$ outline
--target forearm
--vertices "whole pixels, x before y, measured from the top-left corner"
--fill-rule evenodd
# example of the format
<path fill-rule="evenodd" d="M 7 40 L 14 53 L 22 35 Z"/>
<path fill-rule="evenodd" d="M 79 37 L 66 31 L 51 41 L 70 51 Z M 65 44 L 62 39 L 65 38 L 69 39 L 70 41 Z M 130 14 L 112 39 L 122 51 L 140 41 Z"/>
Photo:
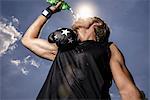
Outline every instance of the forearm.
<path fill-rule="evenodd" d="M 119 63 L 114 63 L 114 65 L 112 66 L 119 67 L 115 73 L 112 73 L 114 77 L 113 77 L 115 82 L 117 86 L 122 100 L 142 100 L 140 94 L 139 90 L 136 86 L 129 74 L 130 73 L 125 72 L 127 71 L 123 69 L 124 65 L 120 65 Z M 111 70 L 114 72 L 114 69 Z"/>
<path fill-rule="evenodd" d="M 21 41 L 23 45 L 37 55 L 43 58 L 49 59 L 50 60 L 54 60 L 57 53 L 58 48 L 56 44 L 54 43 L 49 43 L 48 40 L 46 40 L 38 38 L 41 30 L 46 22 L 51 16 L 53 14 L 57 12 L 57 10 L 61 4 L 63 2 L 58 2 L 56 6 L 50 6 L 46 8 L 46 9 L 42 11 L 42 13 L 33 23 L 28 29 L 22 38 Z"/>
<path fill-rule="evenodd" d="M 41 30 L 44 25 L 49 18 L 50 18 L 52 14 L 56 13 L 58 8 L 59 8 L 62 2 L 61 0 L 60 2 L 58 2 L 56 6 L 47 7 L 42 13 L 43 14 L 39 16 L 28 29 L 24 35 L 22 39 L 22 41 L 27 40 L 28 38 L 28 40 L 36 38 L 38 38 Z"/>
<path fill-rule="evenodd" d="M 24 35 L 22 39 L 31 39 L 38 38 L 41 30 L 44 25 L 45 24 L 47 20 L 46 17 L 45 17 L 42 15 L 40 15 L 28 29 Z"/>
<path fill-rule="evenodd" d="M 136 87 L 132 86 L 127 86 L 123 89 L 125 90 L 120 90 L 120 92 L 121 100 L 142 100 L 140 92 Z"/>

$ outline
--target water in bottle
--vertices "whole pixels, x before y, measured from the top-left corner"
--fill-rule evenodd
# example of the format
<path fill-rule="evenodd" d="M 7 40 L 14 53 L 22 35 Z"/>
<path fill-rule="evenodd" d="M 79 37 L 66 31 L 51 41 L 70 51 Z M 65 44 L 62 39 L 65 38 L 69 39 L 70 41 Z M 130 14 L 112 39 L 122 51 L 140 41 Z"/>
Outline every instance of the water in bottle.
<path fill-rule="evenodd" d="M 62 2 L 62 3 L 60 7 L 60 10 L 69 10 L 72 14 L 75 19 L 77 19 L 77 16 L 76 15 L 69 4 L 67 2 L 63 1 Z M 59 2 L 62 0 L 47 0 L 47 2 L 51 4 L 53 6 L 54 6 Z"/>

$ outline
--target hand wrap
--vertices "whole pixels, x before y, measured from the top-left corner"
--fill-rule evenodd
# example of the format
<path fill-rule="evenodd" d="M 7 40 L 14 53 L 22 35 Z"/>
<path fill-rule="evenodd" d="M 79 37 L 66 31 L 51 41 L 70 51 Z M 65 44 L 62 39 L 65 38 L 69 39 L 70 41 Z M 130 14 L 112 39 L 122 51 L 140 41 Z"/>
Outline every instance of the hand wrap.
<path fill-rule="evenodd" d="M 44 10 L 42 11 L 42 15 L 48 19 L 50 18 L 53 13 L 51 9 L 50 10 L 50 6 L 48 7 Z"/>

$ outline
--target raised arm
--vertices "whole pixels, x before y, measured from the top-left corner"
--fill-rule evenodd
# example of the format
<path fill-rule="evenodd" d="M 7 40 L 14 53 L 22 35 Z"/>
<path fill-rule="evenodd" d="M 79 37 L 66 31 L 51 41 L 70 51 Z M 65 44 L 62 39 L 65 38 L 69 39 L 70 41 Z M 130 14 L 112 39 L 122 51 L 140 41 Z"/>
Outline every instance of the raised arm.
<path fill-rule="evenodd" d="M 127 68 L 125 64 L 125 62 L 124 58 L 122 54 L 115 44 L 111 44 L 110 47 L 111 54 L 110 63 L 110 67 L 112 72 L 113 78 L 118 89 L 121 96 L 122 100 L 142 100 L 141 97 L 140 91 L 139 90 L 136 86 L 130 73 Z"/>
<path fill-rule="evenodd" d="M 21 41 L 23 45 L 37 55 L 43 58 L 51 60 L 54 60 L 57 53 L 57 50 L 58 48 L 55 43 L 49 43 L 48 40 L 40 39 L 39 36 L 41 30 L 45 23 L 46 23 L 47 19 L 45 16 L 41 15 L 33 22 L 33 23 L 28 29 L 22 38 Z M 53 13 L 55 13 L 60 5 L 61 5 L 61 3 L 60 1 L 57 5 L 49 8 Z"/>

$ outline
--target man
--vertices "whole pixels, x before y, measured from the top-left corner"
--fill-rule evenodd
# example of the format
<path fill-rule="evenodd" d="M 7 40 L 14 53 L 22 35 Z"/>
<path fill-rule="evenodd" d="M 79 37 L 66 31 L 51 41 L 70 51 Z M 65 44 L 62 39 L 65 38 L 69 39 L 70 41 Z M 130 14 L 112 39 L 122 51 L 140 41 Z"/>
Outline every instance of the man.
<path fill-rule="evenodd" d="M 51 15 L 59 11 L 58 10 L 58 9 L 61 4 L 61 2 L 59 2 L 56 6 L 52 6 L 47 8 L 35 21 L 29 28 L 24 35 L 22 39 L 22 41 L 23 45 L 27 47 L 30 50 L 37 55 L 41 57 L 49 60 L 54 61 L 53 66 L 56 65 L 58 59 L 58 55 L 57 54 L 59 46 L 55 44 L 57 43 L 50 43 L 46 40 L 40 39 L 39 36 L 40 31 L 43 26 Z M 114 81 L 119 91 L 122 100 L 141 100 L 141 94 L 139 90 L 136 86 L 131 76 L 131 75 L 127 69 L 125 63 L 123 56 L 116 45 L 113 43 L 109 45 L 110 54 L 109 64 L 110 68 L 109 74 L 112 74 L 113 78 Z M 73 25 L 73 29 L 77 35 L 79 40 L 82 42 L 89 40 L 101 42 L 104 42 L 100 40 L 106 40 L 101 38 L 97 37 L 96 32 L 99 32 L 102 28 L 101 26 L 105 27 L 106 29 L 105 31 L 107 31 L 107 26 L 106 25 L 103 21 L 96 17 L 95 18 L 93 17 L 94 18 L 81 19 L 77 20 Z M 56 98 L 62 99 L 61 98 L 61 97 L 65 98 L 65 96 L 70 96 L 69 98 L 73 97 L 77 97 L 76 99 L 81 97 L 83 99 L 84 97 L 88 98 L 89 95 L 85 95 L 83 91 L 80 88 L 79 95 L 78 95 L 76 90 L 72 89 L 68 90 L 64 90 L 67 88 L 64 87 L 60 89 L 62 90 L 58 90 L 58 94 L 57 93 L 57 89 L 56 90 L 51 86 L 48 87 L 44 87 L 44 91 L 47 90 L 52 92 L 44 92 L 42 90 L 40 93 L 38 99 L 48 99 L 43 96 L 45 96 L 49 97 L 51 94 L 51 98 L 50 98 L 51 100 L 53 96 Z M 101 97 L 97 97 L 103 99 L 109 99 L 109 97 L 106 92 L 106 98 L 104 93 L 99 92 Z M 85 89 L 85 93 L 90 94 L 90 89 L 90 85 L 86 85 L 89 86 L 89 87 L 85 88 L 84 86 L 80 87 Z M 95 90 L 95 95 L 92 91 L 91 94 L 95 100 L 97 95 L 96 96 L 98 90 Z M 99 74 L 95 77 L 101 78 L 99 72 L 95 71 Z M 56 86 L 57 82 L 53 82 L 56 83 L 52 85 L 58 87 Z M 71 59 L 66 58 L 66 62 Z M 46 86 L 51 85 L 47 83 L 46 83 Z M 103 76 L 101 81 L 106 81 L 104 80 L 103 80 Z M 98 80 L 100 84 L 103 83 Z M 71 93 L 75 93 L 76 91 L 76 94 L 70 94 Z M 72 55 L 73 58 L 76 55 Z M 54 74 L 58 76 L 58 73 Z M 81 58 L 80 60 L 85 60 Z M 72 84 L 74 83 L 68 83 L 70 84 L 68 85 Z M 48 89 L 51 87 L 53 89 Z M 60 96 L 57 98 L 57 95 L 58 95 Z M 78 61 L 76 64 L 81 61 Z M 81 91 L 82 91 L 82 92 L 80 96 Z M 56 59 L 56 54 L 57 56 L 57 57 Z M 61 66 L 61 64 L 58 65 Z M 49 82 L 51 82 L 50 79 Z M 94 66 L 90 67 L 91 68 Z M 91 83 L 94 84 L 96 83 Z M 70 91 L 72 90 L 73 92 Z M 66 91 L 67 91 L 67 92 L 63 92 Z"/>

